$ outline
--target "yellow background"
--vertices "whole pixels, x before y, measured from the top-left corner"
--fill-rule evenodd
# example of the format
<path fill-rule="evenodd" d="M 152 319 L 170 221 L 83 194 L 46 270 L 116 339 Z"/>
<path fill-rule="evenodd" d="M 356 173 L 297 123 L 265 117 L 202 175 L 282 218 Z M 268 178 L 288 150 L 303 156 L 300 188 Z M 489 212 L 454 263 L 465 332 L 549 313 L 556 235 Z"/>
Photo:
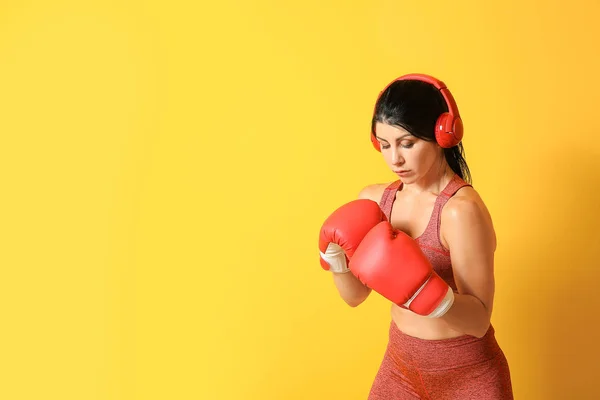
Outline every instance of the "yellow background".
<path fill-rule="evenodd" d="M 389 304 L 376 294 L 355 310 L 345 305 L 318 262 L 317 237 L 321 223 L 334 208 L 356 197 L 363 185 L 395 179 L 367 139 L 375 95 L 392 79 L 407 72 L 431 73 L 445 81 L 457 99 L 466 125 L 465 148 L 475 185 L 492 211 L 499 240 L 496 271 L 497 290 L 493 323 L 510 364 L 516 399 L 598 399 L 599 319 L 600 128 L 597 123 L 600 100 L 598 1 L 344 1 L 310 0 L 302 2 L 264 1 L 0 1 L 0 322 L 0 398 L 8 400 L 197 399 L 365 399 L 388 341 Z"/>

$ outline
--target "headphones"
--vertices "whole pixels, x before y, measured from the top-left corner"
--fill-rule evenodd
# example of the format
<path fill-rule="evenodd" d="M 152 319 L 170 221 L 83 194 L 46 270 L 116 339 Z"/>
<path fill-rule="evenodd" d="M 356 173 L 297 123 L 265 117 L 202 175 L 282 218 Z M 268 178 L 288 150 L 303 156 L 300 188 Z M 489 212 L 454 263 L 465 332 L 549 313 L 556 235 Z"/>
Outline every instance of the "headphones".
<path fill-rule="evenodd" d="M 450 148 L 456 146 L 461 142 L 463 135 L 463 124 L 455 101 L 451 93 L 443 82 L 431 76 L 423 74 L 407 74 L 396 79 L 387 85 L 380 93 L 375 104 L 375 109 L 382 94 L 389 86 L 398 81 L 403 80 L 416 80 L 428 83 L 432 85 L 439 90 L 445 100 L 449 111 L 442 113 L 437 119 L 435 127 L 435 137 L 438 144 L 444 148 Z M 380 144 L 376 139 L 374 130 L 371 131 L 371 142 L 377 151 L 381 151 Z"/>

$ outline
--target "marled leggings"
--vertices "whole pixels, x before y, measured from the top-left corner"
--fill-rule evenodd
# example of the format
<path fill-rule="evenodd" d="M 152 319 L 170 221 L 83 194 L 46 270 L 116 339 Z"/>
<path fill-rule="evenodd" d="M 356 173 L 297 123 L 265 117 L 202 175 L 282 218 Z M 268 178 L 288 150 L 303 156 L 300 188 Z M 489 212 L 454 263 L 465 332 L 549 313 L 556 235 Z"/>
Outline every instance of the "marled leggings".
<path fill-rule="evenodd" d="M 493 326 L 482 339 L 466 335 L 455 338 L 436 340 L 425 340 L 403 334 L 392 320 L 390 327 L 388 345 L 383 359 L 370 391 L 368 400 L 413 400 L 417 399 L 440 400 L 513 400 L 511 379 L 507 359 L 496 341 Z"/>

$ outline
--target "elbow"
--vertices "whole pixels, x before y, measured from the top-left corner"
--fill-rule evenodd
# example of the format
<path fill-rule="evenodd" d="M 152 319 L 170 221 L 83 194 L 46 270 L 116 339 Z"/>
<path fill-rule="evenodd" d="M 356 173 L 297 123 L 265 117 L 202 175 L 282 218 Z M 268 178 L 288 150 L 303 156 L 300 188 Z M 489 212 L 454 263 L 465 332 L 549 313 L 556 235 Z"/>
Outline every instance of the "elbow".
<path fill-rule="evenodd" d="M 366 295 L 362 296 L 345 297 L 344 300 L 346 304 L 353 308 L 357 307 L 365 301 L 369 294 L 367 291 Z"/>
<path fill-rule="evenodd" d="M 358 306 L 364 302 L 369 295 L 371 291 L 371 289 L 359 283 L 353 287 L 341 286 L 343 285 L 338 286 L 338 291 L 340 296 L 346 304 L 353 308 Z"/>
<path fill-rule="evenodd" d="M 483 307 L 483 311 L 478 318 L 479 322 L 472 335 L 477 338 L 481 338 L 485 336 L 488 332 L 490 328 L 491 324 L 491 308 L 489 308 L 484 304 L 482 303 Z"/>
<path fill-rule="evenodd" d="M 347 303 L 346 304 L 353 308 L 357 307 L 364 302 L 365 299 L 363 298 L 361 299 L 355 298 L 351 299 L 345 299 L 343 300 Z"/>
<path fill-rule="evenodd" d="M 483 332 L 485 331 L 478 331 L 474 333 L 472 333 L 472 337 L 473 336 L 476 338 L 480 339 L 484 337 L 486 332 L 488 331 Z"/>
<path fill-rule="evenodd" d="M 471 334 L 477 338 L 481 338 L 485 336 L 489 330 L 491 323 L 489 320 L 486 320 L 481 326 Z"/>

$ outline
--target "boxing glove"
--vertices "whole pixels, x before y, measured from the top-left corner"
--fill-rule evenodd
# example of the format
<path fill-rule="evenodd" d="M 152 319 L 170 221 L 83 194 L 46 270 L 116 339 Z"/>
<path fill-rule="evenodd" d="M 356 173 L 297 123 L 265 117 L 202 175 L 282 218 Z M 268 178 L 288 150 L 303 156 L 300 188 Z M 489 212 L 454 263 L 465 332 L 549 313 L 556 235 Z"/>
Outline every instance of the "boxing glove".
<path fill-rule="evenodd" d="M 416 241 L 402 231 L 393 228 L 389 222 L 383 220 L 367 233 L 354 253 L 348 267 L 361 282 L 394 303 L 417 314 L 430 317 L 439 317 L 446 313 L 453 303 L 454 299 L 454 293 L 447 283 L 437 275 L 429 261 L 419 247 Z"/>
<path fill-rule="evenodd" d="M 377 202 L 367 199 L 357 199 L 341 206 L 332 213 L 324 222 L 321 228 L 319 238 L 320 265 L 326 270 L 338 273 L 344 273 L 349 272 L 348 262 L 367 233 L 380 222 L 387 220 L 386 216 L 381 210 Z"/>

